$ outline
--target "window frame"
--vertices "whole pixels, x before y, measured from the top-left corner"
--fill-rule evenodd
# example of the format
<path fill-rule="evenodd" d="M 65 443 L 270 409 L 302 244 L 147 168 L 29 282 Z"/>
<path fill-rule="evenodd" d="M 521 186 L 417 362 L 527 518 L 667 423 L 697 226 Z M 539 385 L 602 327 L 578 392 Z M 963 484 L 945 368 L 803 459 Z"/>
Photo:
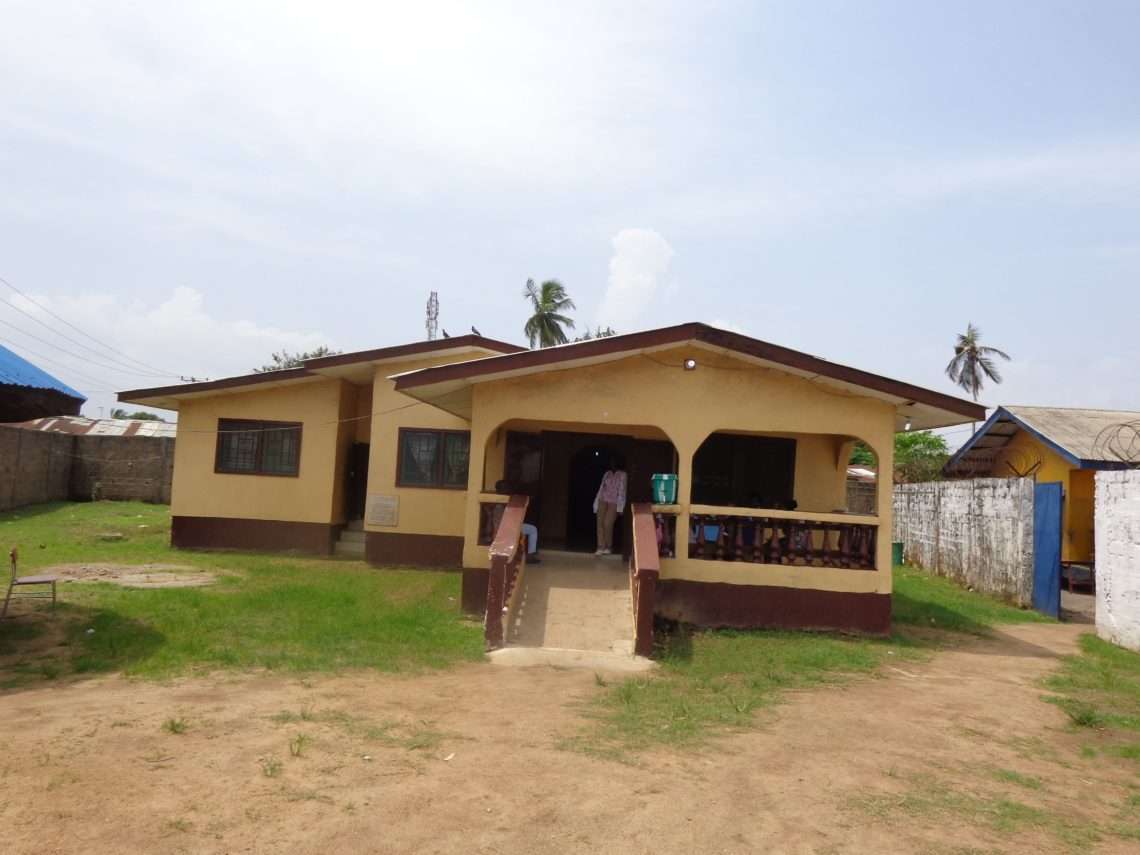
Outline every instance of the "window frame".
<path fill-rule="evenodd" d="M 449 429 L 410 427 L 399 427 L 396 448 L 396 471 L 395 486 L 401 488 L 458 490 L 467 491 L 470 475 L 470 431 Z M 403 464 L 403 452 L 405 435 L 409 433 L 427 433 L 436 435 L 438 439 L 438 454 L 432 483 L 409 482 L 404 479 Z M 468 478 L 461 484 L 450 484 L 443 482 L 444 475 L 447 440 L 448 436 L 462 436 L 467 440 L 468 450 Z"/>
<path fill-rule="evenodd" d="M 219 418 L 215 449 L 215 474 L 278 477 L 299 478 L 303 436 L 303 423 L 255 419 L 227 418 Z M 264 470 L 265 445 L 262 439 L 267 431 L 295 428 L 297 437 L 296 461 L 292 472 Z M 244 431 L 255 432 L 256 440 L 254 453 L 255 468 L 250 470 L 227 468 L 223 465 L 222 446 L 226 435 Z"/>

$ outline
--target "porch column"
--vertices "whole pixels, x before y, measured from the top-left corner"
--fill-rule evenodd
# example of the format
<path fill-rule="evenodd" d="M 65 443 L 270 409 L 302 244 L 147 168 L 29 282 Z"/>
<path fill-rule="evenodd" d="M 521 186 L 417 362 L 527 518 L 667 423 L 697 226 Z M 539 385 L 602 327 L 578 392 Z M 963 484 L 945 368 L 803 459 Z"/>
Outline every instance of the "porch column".
<path fill-rule="evenodd" d="M 678 490 L 677 501 L 680 507 L 677 517 L 674 548 L 674 556 L 679 559 L 688 559 L 690 520 L 690 510 L 692 499 L 692 460 L 697 448 L 686 444 L 674 444 L 678 458 Z"/>
<path fill-rule="evenodd" d="M 464 519 L 464 534 L 463 567 L 468 568 L 485 568 L 489 566 L 489 561 L 487 547 L 479 547 L 478 542 L 480 515 L 480 494 L 483 490 L 484 469 L 487 444 L 490 432 L 482 422 L 476 419 L 472 421 L 470 435 L 468 483 Z"/>

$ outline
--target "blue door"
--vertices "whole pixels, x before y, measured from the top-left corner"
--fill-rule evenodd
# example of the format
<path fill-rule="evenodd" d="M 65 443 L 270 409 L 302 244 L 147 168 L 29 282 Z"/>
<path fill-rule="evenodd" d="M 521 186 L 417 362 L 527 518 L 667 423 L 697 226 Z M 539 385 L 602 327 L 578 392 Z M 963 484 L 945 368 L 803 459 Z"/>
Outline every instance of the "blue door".
<path fill-rule="evenodd" d="M 1059 617 L 1060 595 L 1061 548 L 1062 505 L 1063 491 L 1061 482 L 1035 484 L 1034 511 L 1034 572 L 1032 604 L 1035 609 L 1053 617 Z"/>

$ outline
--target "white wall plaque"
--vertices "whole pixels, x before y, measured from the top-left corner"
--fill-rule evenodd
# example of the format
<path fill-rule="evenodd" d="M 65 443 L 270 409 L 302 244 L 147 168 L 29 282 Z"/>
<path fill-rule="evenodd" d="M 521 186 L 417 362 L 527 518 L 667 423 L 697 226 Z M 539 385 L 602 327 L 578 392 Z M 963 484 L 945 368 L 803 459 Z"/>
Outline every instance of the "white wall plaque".
<path fill-rule="evenodd" d="M 367 500 L 365 521 L 367 525 L 385 526 L 398 526 L 399 496 L 369 494 Z"/>

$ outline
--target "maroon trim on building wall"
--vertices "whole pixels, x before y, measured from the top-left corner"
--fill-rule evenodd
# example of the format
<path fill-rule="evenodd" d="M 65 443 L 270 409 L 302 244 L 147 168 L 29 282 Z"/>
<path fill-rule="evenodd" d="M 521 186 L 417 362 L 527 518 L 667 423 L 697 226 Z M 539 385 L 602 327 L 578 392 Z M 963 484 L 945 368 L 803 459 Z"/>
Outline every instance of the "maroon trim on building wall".
<path fill-rule="evenodd" d="M 481 616 L 485 615 L 490 573 L 487 568 L 471 568 L 463 567 L 462 572 L 462 590 L 461 599 L 462 609 L 465 613 Z"/>
<path fill-rule="evenodd" d="M 524 351 L 480 360 L 453 363 L 417 370 L 396 379 L 396 389 L 400 391 L 447 381 L 459 380 L 591 358 L 692 341 L 703 343 L 888 394 L 906 400 L 937 407 L 971 419 L 984 420 L 985 408 L 976 403 L 824 360 L 808 354 L 699 323 L 688 323 L 671 327 L 597 339 L 555 347 Z"/>
<path fill-rule="evenodd" d="M 120 402 L 131 402 L 135 399 L 172 396 L 213 391 L 277 381 L 322 376 L 310 370 L 363 362 L 370 362 L 436 352 L 455 348 L 476 347 L 499 353 L 508 354 L 527 350 L 520 346 L 474 335 L 465 335 L 446 339 L 421 342 L 306 360 L 301 367 L 242 375 L 216 380 L 124 391 L 118 393 L 117 397 Z"/>
<path fill-rule="evenodd" d="M 324 555 L 331 554 L 341 526 L 332 524 L 259 519 L 173 516 L 170 543 L 177 548 L 202 549 L 233 549 L 281 552 L 294 551 Z"/>
<path fill-rule="evenodd" d="M 837 592 L 774 586 L 754 586 L 672 579 L 662 579 L 657 583 L 655 613 L 671 619 L 706 627 L 765 628 L 851 631 L 882 636 L 890 634 L 891 625 L 891 595 L 885 594 Z"/>
<path fill-rule="evenodd" d="M 525 347 L 475 335 L 470 334 L 461 336 L 367 350 L 321 357 L 304 361 L 304 366 L 310 370 L 363 362 L 371 362 L 430 353 L 465 347 L 480 348 L 504 354 L 526 351 Z"/>
<path fill-rule="evenodd" d="M 139 398 L 160 397 L 221 390 L 237 387 L 311 377 L 320 377 L 302 367 L 232 377 L 216 380 L 123 391 L 117 393 L 117 399 L 121 402 L 130 403 Z"/>
<path fill-rule="evenodd" d="M 462 536 L 429 535 L 407 533 L 366 531 L 366 559 L 368 563 L 377 566 L 401 565 L 435 567 L 458 569 L 461 565 L 464 540 Z"/>

